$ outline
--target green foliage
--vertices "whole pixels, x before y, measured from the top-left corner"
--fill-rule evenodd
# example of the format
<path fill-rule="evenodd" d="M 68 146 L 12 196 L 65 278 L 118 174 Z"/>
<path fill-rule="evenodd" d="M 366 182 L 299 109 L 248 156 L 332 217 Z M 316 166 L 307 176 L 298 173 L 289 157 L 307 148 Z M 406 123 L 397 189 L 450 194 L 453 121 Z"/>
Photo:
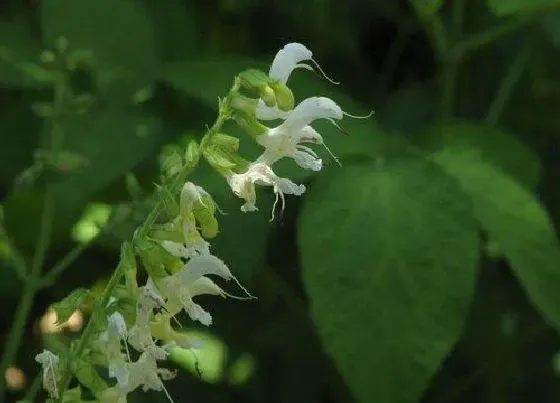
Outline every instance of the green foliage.
<path fill-rule="evenodd" d="M 40 66 L 40 55 L 42 50 L 39 42 L 32 37 L 30 30 L 27 26 L 21 24 L 13 23 L 0 22 L 0 38 L 2 38 L 2 43 L 0 43 L 0 83 L 6 86 L 13 87 L 17 87 L 22 86 L 35 88 L 48 86 L 52 81 L 52 74 Z"/>
<path fill-rule="evenodd" d="M 487 0 L 489 6 L 494 13 L 501 16 L 512 14 L 524 14 L 544 9 L 558 7 L 560 6 L 560 1 L 556 0 Z"/>
<path fill-rule="evenodd" d="M 525 186 L 532 189 L 536 188 L 539 183 L 541 171 L 539 159 L 532 150 L 509 133 L 487 124 L 464 121 L 448 122 L 438 127 L 427 130 L 427 134 L 423 137 L 424 141 L 431 142 L 429 149 L 436 149 L 447 147 L 469 147 L 484 160 L 491 162 L 515 178 Z"/>
<path fill-rule="evenodd" d="M 70 293 L 69 295 L 62 300 L 54 304 L 53 307 L 57 314 L 57 320 L 59 324 L 66 322 L 77 309 L 85 302 L 91 298 L 91 295 L 88 289 L 82 288 L 78 288 Z"/>
<path fill-rule="evenodd" d="M 417 402 L 440 366 L 440 362 L 450 351 L 460 336 L 472 295 L 478 262 L 478 235 L 469 202 L 455 182 L 431 164 L 417 160 L 397 159 L 370 164 L 349 166 L 314 186 L 302 212 L 299 234 L 305 285 L 311 300 L 311 308 L 320 336 L 359 402 L 373 401 L 402 403 Z"/>
<path fill-rule="evenodd" d="M 69 151 L 81 156 L 88 162 L 87 169 L 64 176 L 56 183 L 55 188 L 62 204 L 71 206 L 87 201 L 95 192 L 119 178 L 141 161 L 152 153 L 155 141 L 161 130 L 160 124 L 158 120 L 148 116 L 112 112 L 108 111 L 101 111 L 97 113 L 91 113 L 65 121 L 62 128 L 65 133 L 77 133 L 77 135 L 67 135 L 64 142 L 64 148 Z"/>
<path fill-rule="evenodd" d="M 477 157 L 476 152 L 468 148 L 451 148 L 440 151 L 434 158 L 452 175 L 457 178 L 466 193 L 471 197 L 475 214 L 480 224 L 497 243 L 532 301 L 541 314 L 552 324 L 560 330 L 560 294 L 558 290 L 560 283 L 560 246 L 552 223 L 548 214 L 540 202 L 530 192 L 508 175 L 492 165 Z"/>
<path fill-rule="evenodd" d="M 45 42 L 53 47 L 61 36 L 67 39 L 70 51 L 88 50 L 93 52 L 93 67 L 96 74 L 96 81 L 99 88 L 109 101 L 123 101 L 129 98 L 138 90 L 152 83 L 159 69 L 159 61 L 153 29 L 150 21 L 142 7 L 131 0 L 86 0 L 78 2 L 70 0 L 47 0 L 41 3 L 41 21 Z"/>

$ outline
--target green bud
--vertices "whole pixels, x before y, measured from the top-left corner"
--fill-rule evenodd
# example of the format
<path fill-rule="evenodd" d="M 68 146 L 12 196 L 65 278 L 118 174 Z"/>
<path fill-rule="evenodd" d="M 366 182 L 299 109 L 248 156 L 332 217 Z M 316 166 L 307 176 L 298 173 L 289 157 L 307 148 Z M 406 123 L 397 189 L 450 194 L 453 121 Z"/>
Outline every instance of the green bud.
<path fill-rule="evenodd" d="M 200 227 L 200 230 L 203 237 L 209 239 L 214 238 L 218 233 L 219 229 L 219 225 L 217 220 L 212 212 L 207 209 L 195 209 L 194 212 L 195 217 Z"/>
<path fill-rule="evenodd" d="M 236 137 L 221 133 L 216 133 L 212 136 L 211 143 L 213 147 L 217 147 L 223 150 L 231 152 L 237 152 L 239 147 L 239 139 Z"/>
<path fill-rule="evenodd" d="M 200 151 L 198 143 L 194 140 L 190 140 L 187 146 L 185 154 L 185 160 L 186 164 L 189 169 L 193 169 L 198 165 L 200 158 Z"/>
<path fill-rule="evenodd" d="M 169 188 L 165 186 L 157 186 L 157 194 L 158 198 L 162 201 L 164 207 L 164 211 L 167 216 L 172 217 L 177 216 L 180 212 L 180 207 L 175 196 L 171 192 Z"/>
<path fill-rule="evenodd" d="M 275 94 L 277 103 L 279 109 L 285 111 L 289 111 L 293 109 L 295 103 L 294 96 L 292 92 L 284 83 L 278 81 L 271 84 Z"/>
<path fill-rule="evenodd" d="M 248 115 L 239 113 L 241 114 L 236 114 L 235 119 L 236 123 L 253 138 L 256 138 L 261 135 L 266 133 L 268 129 L 267 127 L 259 122 L 254 115 Z"/>
<path fill-rule="evenodd" d="M 260 93 L 262 91 L 268 86 L 270 79 L 265 73 L 259 70 L 255 69 L 249 69 L 242 72 L 238 75 L 239 82 L 242 88 Z"/>
<path fill-rule="evenodd" d="M 126 288 L 130 292 L 131 296 L 136 295 L 138 287 L 137 280 L 137 267 L 135 253 L 131 243 L 125 240 L 121 247 L 120 262 L 119 264 L 123 273 Z"/>
<path fill-rule="evenodd" d="M 168 272 L 166 271 L 164 262 L 168 259 L 169 255 L 157 242 L 146 239 L 137 242 L 136 248 L 144 267 L 149 276 L 156 281 L 167 276 Z"/>
<path fill-rule="evenodd" d="M 180 172 L 183 168 L 183 158 L 181 153 L 179 147 L 175 146 L 169 146 L 164 149 L 160 158 L 161 168 L 164 176 L 170 177 L 174 176 Z"/>
<path fill-rule="evenodd" d="M 256 108 L 258 103 L 257 99 L 250 98 L 243 95 L 234 92 L 231 96 L 230 104 L 233 109 L 237 111 L 241 112 L 250 116 L 254 116 L 256 112 Z"/>
<path fill-rule="evenodd" d="M 276 105 L 277 99 L 276 99 L 274 90 L 269 86 L 265 86 L 259 93 L 260 97 L 264 102 L 267 106 L 272 107 Z"/>

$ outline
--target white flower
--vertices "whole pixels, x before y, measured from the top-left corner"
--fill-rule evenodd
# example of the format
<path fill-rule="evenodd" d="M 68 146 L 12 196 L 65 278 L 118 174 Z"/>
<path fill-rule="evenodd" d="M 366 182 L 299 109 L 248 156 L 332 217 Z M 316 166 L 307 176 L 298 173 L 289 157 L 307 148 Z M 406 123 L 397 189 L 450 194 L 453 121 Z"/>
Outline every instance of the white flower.
<path fill-rule="evenodd" d="M 227 177 L 228 183 L 234 193 L 239 197 L 245 200 L 245 204 L 240 209 L 245 212 L 258 210 L 256 206 L 256 194 L 255 185 L 272 186 L 276 197 L 276 203 L 280 197 L 284 203 L 284 194 L 302 195 L 305 191 L 305 186 L 296 184 L 285 178 L 278 177 L 267 164 L 260 162 L 256 162 L 249 165 L 247 171 L 241 174 L 230 173 Z"/>
<path fill-rule="evenodd" d="M 193 257 L 180 271 L 173 275 L 164 278 L 157 283 L 167 299 L 166 309 L 172 316 L 184 309 L 187 314 L 194 320 L 208 326 L 212 323 L 212 317 L 210 313 L 205 310 L 191 299 L 202 294 L 225 296 L 225 292 L 206 275 L 216 275 L 227 280 L 231 279 L 233 276 L 223 261 L 211 255 Z"/>
<path fill-rule="evenodd" d="M 136 322 L 128 332 L 127 342 L 138 351 L 148 353 L 156 359 L 161 360 L 166 359 L 167 355 L 166 351 L 161 347 L 157 346 L 152 337 L 149 326 L 150 321 L 153 316 L 153 310 L 165 306 L 165 300 L 160 294 L 150 277 L 144 287 L 141 295 L 138 299 L 136 313 Z"/>
<path fill-rule="evenodd" d="M 132 346 L 138 351 L 145 353 L 157 360 L 165 360 L 167 357 L 167 353 L 164 348 L 161 347 L 156 344 L 152 336 L 149 325 L 136 324 L 130 329 L 128 339 L 128 343 Z"/>
<path fill-rule="evenodd" d="M 311 69 L 311 67 L 300 62 L 308 60 L 312 60 L 312 52 L 302 44 L 298 43 L 288 43 L 277 53 L 271 65 L 269 72 L 269 77 L 285 84 L 294 69 L 300 67 Z"/>
<path fill-rule="evenodd" d="M 298 43 L 289 43 L 282 48 L 276 55 L 271 65 L 269 72 L 269 78 L 279 81 L 285 84 L 294 69 L 301 67 L 311 69 L 311 67 L 300 62 L 312 59 L 312 52 L 303 45 Z M 280 110 L 277 106 L 270 107 L 266 105 L 262 99 L 259 99 L 256 110 L 256 118 L 262 120 L 272 120 L 286 117 L 288 112 Z"/>
<path fill-rule="evenodd" d="M 161 246 L 169 253 L 173 256 L 186 259 L 201 254 L 209 254 L 209 244 L 201 235 L 197 228 L 194 216 L 191 211 L 183 220 L 177 220 L 175 225 L 181 225 L 181 236 L 184 242 L 179 242 L 167 240 L 161 241 Z"/>
<path fill-rule="evenodd" d="M 50 351 L 45 349 L 42 353 L 35 355 L 35 361 L 42 365 L 43 371 L 43 387 L 49 394 L 51 396 L 58 399 L 59 395 L 57 385 L 60 380 L 60 372 L 58 371 L 59 357 L 55 354 Z"/>
<path fill-rule="evenodd" d="M 340 119 L 344 116 L 341 108 L 331 99 L 323 97 L 312 97 L 304 100 L 291 111 L 282 124 L 257 137 L 257 142 L 265 148 L 265 152 L 256 160 L 270 166 L 283 157 L 293 158 L 297 164 L 303 168 L 318 171 L 322 169 L 322 161 L 311 148 L 307 147 L 303 143 L 324 144 L 321 135 L 309 125 L 313 121 L 319 119 Z"/>
<path fill-rule="evenodd" d="M 108 323 L 107 330 L 101 335 L 100 340 L 102 343 L 104 352 L 108 362 L 108 370 L 109 376 L 117 379 L 118 384 L 124 385 L 128 384 L 128 376 L 127 361 L 121 351 L 121 340 L 125 342 L 125 346 L 127 354 L 128 362 L 130 361 L 130 356 L 126 342 L 128 336 L 127 327 L 123 316 L 118 312 L 114 312 L 108 319 Z"/>
<path fill-rule="evenodd" d="M 141 386 L 143 391 L 145 392 L 149 390 L 164 391 L 169 401 L 174 402 L 165 387 L 161 378 L 166 380 L 172 378 L 174 374 L 170 371 L 165 369 L 158 369 L 156 360 L 149 354 L 143 353 L 136 362 L 129 364 L 130 380 L 130 385 L 126 388 L 122 388 L 128 392 L 131 392 Z"/>

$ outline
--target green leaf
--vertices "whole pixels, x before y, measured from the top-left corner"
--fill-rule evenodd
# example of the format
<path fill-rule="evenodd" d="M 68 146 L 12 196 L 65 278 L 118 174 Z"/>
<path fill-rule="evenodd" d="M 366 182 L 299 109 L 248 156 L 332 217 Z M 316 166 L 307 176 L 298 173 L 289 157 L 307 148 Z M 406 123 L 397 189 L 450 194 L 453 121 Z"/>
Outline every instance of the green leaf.
<path fill-rule="evenodd" d="M 546 320 L 560 329 L 560 258 L 560 248 L 557 237 L 548 213 L 534 195 L 511 177 L 494 166 L 480 158 L 474 150 L 466 148 L 447 148 L 434 155 L 434 159 L 449 173 L 458 179 L 465 192 L 471 197 L 475 214 L 481 225 L 488 233 L 491 238 L 497 242 L 519 280 L 524 287 L 530 299 Z"/>
<path fill-rule="evenodd" d="M 234 81 L 236 75 L 249 68 L 264 68 L 265 64 L 261 61 L 245 57 L 222 57 L 209 57 L 201 58 L 186 62 L 178 62 L 168 63 L 163 66 L 160 76 L 161 79 L 177 90 L 181 91 L 190 96 L 198 99 L 207 106 L 218 109 L 218 97 L 222 97 L 226 96 Z"/>
<path fill-rule="evenodd" d="M 88 166 L 78 172 L 65 173 L 54 186 L 55 190 L 62 205 L 68 207 L 80 206 L 87 201 L 96 192 L 119 178 L 152 153 L 156 139 L 161 129 L 159 121 L 152 117 L 109 112 L 92 113 L 65 121 L 62 128 L 64 135 L 63 150 L 85 157 Z"/>
<path fill-rule="evenodd" d="M 545 10 L 549 8 L 560 7 L 560 0 L 487 0 L 489 8 L 498 16 L 502 16 L 512 14 L 526 14 L 531 12 Z"/>
<path fill-rule="evenodd" d="M 166 61 L 181 60 L 190 55 L 197 49 L 197 33 L 201 32 L 195 14 L 196 10 L 196 6 L 190 3 L 173 0 L 158 0 L 157 2 L 150 0 L 140 0 L 151 20 L 153 25 L 158 48 L 161 59 Z M 205 24 L 201 20 L 200 23 Z"/>
<path fill-rule="evenodd" d="M 67 37 L 70 51 L 83 50 L 93 51 L 98 78 L 98 85 L 109 101 L 115 98 L 129 98 L 138 90 L 150 84 L 156 76 L 159 69 L 159 63 L 152 26 L 142 7 L 131 0 L 46 0 L 41 3 L 41 21 L 46 43 L 52 46 L 60 36 Z"/>
<path fill-rule="evenodd" d="M 323 342 L 359 402 L 417 403 L 445 357 L 459 339 L 472 296 L 478 263 L 478 240 L 477 229 L 468 200 L 455 182 L 434 165 L 415 159 L 396 159 L 374 164 L 349 165 L 315 184 L 306 200 L 299 227 L 299 234 L 304 281 L 311 303 L 312 314 Z"/>
<path fill-rule="evenodd" d="M 424 141 L 430 144 L 426 147 L 434 151 L 446 147 L 469 147 L 474 150 L 484 159 L 490 161 L 518 180 L 529 188 L 534 188 L 539 184 L 541 169 L 539 158 L 531 149 L 514 136 L 490 125 L 469 122 L 456 121 L 446 123 L 442 128 L 430 129 Z"/>
<path fill-rule="evenodd" d="M 57 314 L 57 322 L 62 323 L 66 322 L 71 316 L 87 299 L 91 297 L 89 290 L 82 288 L 78 288 L 70 293 L 69 295 L 62 300 L 54 304 L 53 307 Z"/>
<path fill-rule="evenodd" d="M 88 388 L 91 392 L 95 394 L 100 392 L 108 388 L 107 384 L 92 365 L 86 361 L 80 358 L 76 358 L 72 361 L 71 368 L 73 373 L 76 378 L 80 383 Z"/>
<path fill-rule="evenodd" d="M 22 24 L 12 23 L 0 22 L 0 36 L 1 40 L 0 47 L 0 83 L 9 87 L 15 86 L 38 87 L 42 87 L 50 85 L 51 74 L 42 67 L 40 61 L 41 45 L 40 41 L 34 39 L 31 35 L 29 28 Z"/>

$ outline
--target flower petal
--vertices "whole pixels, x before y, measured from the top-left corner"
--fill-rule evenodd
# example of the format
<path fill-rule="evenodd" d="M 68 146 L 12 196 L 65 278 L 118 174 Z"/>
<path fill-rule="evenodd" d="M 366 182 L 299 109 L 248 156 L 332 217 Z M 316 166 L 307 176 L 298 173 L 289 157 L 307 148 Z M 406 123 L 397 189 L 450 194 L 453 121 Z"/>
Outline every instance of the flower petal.
<path fill-rule="evenodd" d="M 255 114 L 256 118 L 260 120 L 274 120 L 284 118 L 289 114 L 289 112 L 280 110 L 276 105 L 272 107 L 267 106 L 260 98 L 256 107 Z"/>
<path fill-rule="evenodd" d="M 286 83 L 290 75 L 298 63 L 312 58 L 312 52 L 303 45 L 299 43 L 289 43 L 282 48 L 276 55 L 271 65 L 269 72 L 269 77 L 276 80 Z"/>
<path fill-rule="evenodd" d="M 343 116 L 343 111 L 334 101 L 329 98 L 323 97 L 312 97 L 304 100 L 295 107 L 293 111 L 290 112 L 282 126 L 289 131 L 299 131 L 316 119 L 335 119 L 340 120 Z"/>

